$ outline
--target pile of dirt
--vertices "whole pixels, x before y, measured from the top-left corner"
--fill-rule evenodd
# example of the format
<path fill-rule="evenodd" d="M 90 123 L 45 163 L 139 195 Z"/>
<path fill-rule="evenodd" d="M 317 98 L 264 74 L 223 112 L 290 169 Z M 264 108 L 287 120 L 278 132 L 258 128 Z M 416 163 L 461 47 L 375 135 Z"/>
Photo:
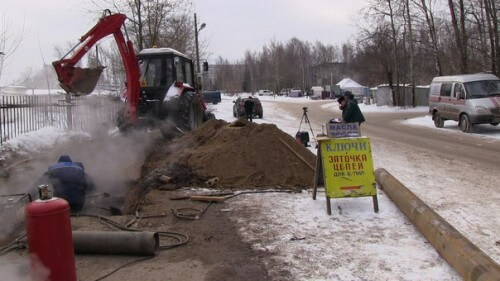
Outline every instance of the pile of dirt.
<path fill-rule="evenodd" d="M 314 173 L 309 166 L 314 166 L 316 156 L 289 135 L 272 124 L 257 124 L 241 119 L 231 124 L 221 120 L 211 120 L 205 123 L 196 130 L 170 142 L 160 141 L 156 144 L 155 149 L 146 160 L 143 169 L 143 175 L 150 179 L 149 184 L 162 173 L 172 178 L 171 185 L 201 185 L 208 179 L 216 177 L 220 179 L 218 187 L 237 189 L 260 188 L 303 188 L 312 185 Z M 304 161 L 309 162 L 308 166 Z"/>

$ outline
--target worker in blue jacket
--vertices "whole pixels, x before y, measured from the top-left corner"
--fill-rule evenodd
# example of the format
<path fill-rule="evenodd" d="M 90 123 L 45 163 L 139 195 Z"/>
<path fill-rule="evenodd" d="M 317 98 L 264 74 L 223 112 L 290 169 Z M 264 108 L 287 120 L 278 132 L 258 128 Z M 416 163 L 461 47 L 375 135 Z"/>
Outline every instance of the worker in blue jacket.
<path fill-rule="evenodd" d="M 66 155 L 62 155 L 56 164 L 49 166 L 47 171 L 43 177 L 45 182 L 50 183 L 53 187 L 54 196 L 65 199 L 69 204 L 72 212 L 76 212 L 81 210 L 85 202 L 85 195 L 88 190 L 94 189 L 94 185 L 93 181 L 89 175 L 85 173 L 83 164 L 80 162 L 73 162 L 70 157 Z"/>

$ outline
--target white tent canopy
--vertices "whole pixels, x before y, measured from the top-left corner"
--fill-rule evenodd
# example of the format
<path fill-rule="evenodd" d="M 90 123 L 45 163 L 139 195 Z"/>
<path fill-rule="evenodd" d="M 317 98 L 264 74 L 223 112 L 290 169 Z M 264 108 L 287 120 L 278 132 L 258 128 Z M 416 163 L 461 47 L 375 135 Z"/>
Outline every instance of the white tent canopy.
<path fill-rule="evenodd" d="M 343 79 L 335 85 L 339 86 L 342 92 L 350 91 L 353 95 L 358 97 L 358 99 L 361 99 L 365 94 L 365 92 L 368 93 L 368 88 L 364 86 L 361 85 L 355 81 L 349 78 L 344 78 L 346 79 Z"/>
<path fill-rule="evenodd" d="M 349 78 L 345 78 L 336 84 L 336 85 L 340 87 L 341 89 L 348 88 L 363 88 L 365 87 L 361 85 L 355 81 Z"/>

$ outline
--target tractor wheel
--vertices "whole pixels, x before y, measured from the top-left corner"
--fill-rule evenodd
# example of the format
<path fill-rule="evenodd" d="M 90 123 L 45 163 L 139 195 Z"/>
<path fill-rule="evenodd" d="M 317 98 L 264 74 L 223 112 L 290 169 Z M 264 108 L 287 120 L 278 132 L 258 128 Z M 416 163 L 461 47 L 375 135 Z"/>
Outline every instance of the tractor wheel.
<path fill-rule="evenodd" d="M 182 130 L 186 130 L 188 131 L 196 129 L 198 126 L 202 124 L 204 114 L 200 100 L 196 93 L 192 92 L 185 92 L 179 99 L 177 111 L 177 126 Z"/>
<path fill-rule="evenodd" d="M 459 125 L 461 130 L 466 133 L 470 133 L 472 129 L 472 125 L 470 122 L 470 120 L 467 114 L 463 114 L 460 118 L 460 120 Z"/>
<path fill-rule="evenodd" d="M 440 128 L 442 128 L 444 125 L 444 121 L 440 116 L 438 112 L 436 112 L 438 111 L 434 112 L 433 118 L 435 126 L 435 127 Z"/>

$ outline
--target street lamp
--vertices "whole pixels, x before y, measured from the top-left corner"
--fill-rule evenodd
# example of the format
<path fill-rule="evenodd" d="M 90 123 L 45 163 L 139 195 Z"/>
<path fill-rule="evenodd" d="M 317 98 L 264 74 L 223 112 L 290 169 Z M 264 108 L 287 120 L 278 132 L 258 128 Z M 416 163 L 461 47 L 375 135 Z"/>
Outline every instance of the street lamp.
<path fill-rule="evenodd" d="M 206 27 L 206 23 L 202 23 L 200 27 L 198 29 L 197 21 L 197 17 L 195 12 L 194 16 L 195 32 L 195 41 L 196 53 L 197 69 L 197 73 L 198 73 L 202 72 L 200 70 L 199 51 L 198 36 L 198 34 L 202 29 Z"/>

